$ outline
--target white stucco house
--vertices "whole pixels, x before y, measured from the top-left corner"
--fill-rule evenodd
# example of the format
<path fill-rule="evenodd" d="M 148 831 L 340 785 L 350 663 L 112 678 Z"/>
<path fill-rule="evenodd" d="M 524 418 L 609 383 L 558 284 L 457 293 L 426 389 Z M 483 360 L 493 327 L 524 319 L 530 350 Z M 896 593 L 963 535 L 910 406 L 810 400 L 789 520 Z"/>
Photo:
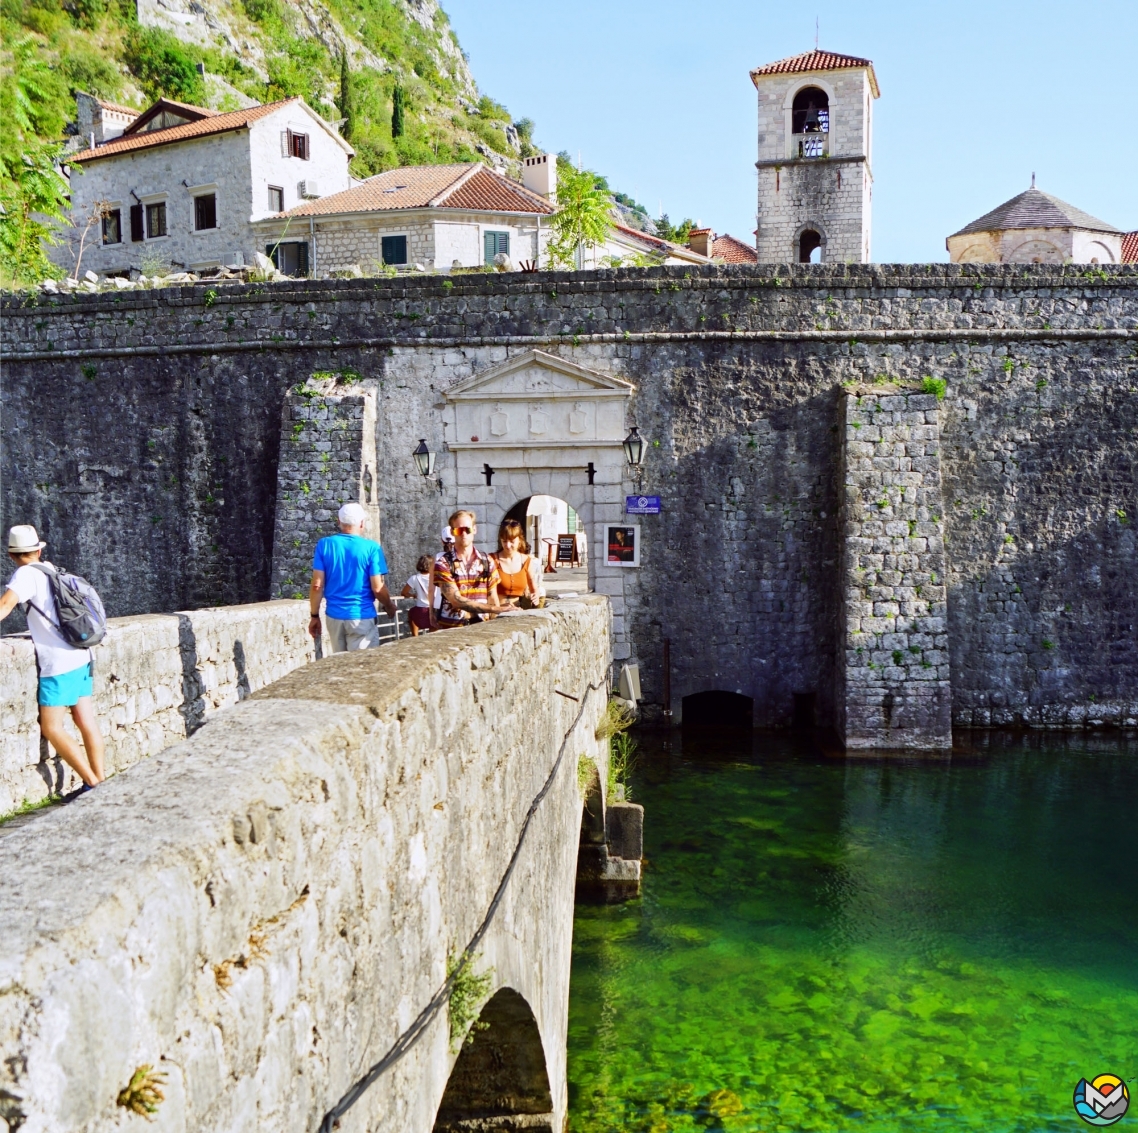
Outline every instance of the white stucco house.
<path fill-rule="evenodd" d="M 81 267 L 106 275 L 138 273 L 146 263 L 161 262 L 189 270 L 251 262 L 253 251 L 265 249 L 256 224 L 266 216 L 276 216 L 306 199 L 339 193 L 353 184 L 347 166 L 354 151 L 336 130 L 299 97 L 224 113 L 162 99 L 124 126 L 116 117 L 112 129 L 99 118 L 122 110 L 93 101 L 83 106 L 89 146 L 69 158 L 73 229 L 68 243 L 53 250 L 55 261 L 70 270 L 79 234 L 100 201 L 107 213 L 88 233 Z M 311 235 L 298 225 L 278 251 L 279 266 L 289 274 L 306 274 L 314 267 L 310 255 Z"/>
<path fill-rule="evenodd" d="M 1123 262 L 1123 233 L 1112 226 L 1053 196 L 1035 188 L 1033 175 L 1031 188 L 1004 203 L 947 238 L 946 245 L 952 263 L 1077 263 L 1106 264 Z"/>

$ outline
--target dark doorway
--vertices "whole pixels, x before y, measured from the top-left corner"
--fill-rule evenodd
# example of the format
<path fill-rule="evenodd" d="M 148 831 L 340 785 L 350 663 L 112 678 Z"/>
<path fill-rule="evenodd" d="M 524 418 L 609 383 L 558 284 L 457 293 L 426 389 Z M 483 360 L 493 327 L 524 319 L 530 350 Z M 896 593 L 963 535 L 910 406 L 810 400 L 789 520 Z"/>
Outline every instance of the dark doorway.
<path fill-rule="evenodd" d="M 800 263 L 821 262 L 821 248 L 822 240 L 819 233 L 811 229 L 807 229 L 802 232 L 799 239 L 799 249 L 798 259 Z"/>
<path fill-rule="evenodd" d="M 515 1125 L 487 1119 L 526 1115 L 530 1119 L 523 1124 L 526 1130 L 552 1131 L 552 1100 L 542 1042 L 534 1016 L 526 1000 L 514 990 L 504 987 L 492 997 L 482 1010 L 479 1020 L 486 1027 L 472 1031 L 473 1038 L 462 1050 L 454 1066 L 435 1120 L 434 1133 L 457 1133 L 478 1128 L 512 1129 Z M 548 1124 L 540 1122 L 540 1116 L 549 1116 Z"/>
<path fill-rule="evenodd" d="M 815 727 L 815 708 L 816 694 L 813 692 L 793 693 L 793 708 L 792 725 L 797 730 L 809 730 Z"/>
<path fill-rule="evenodd" d="M 751 731 L 753 725 L 753 698 L 725 691 L 713 690 L 684 696 L 682 703 L 682 725 L 685 731 L 692 729 L 741 730 Z"/>

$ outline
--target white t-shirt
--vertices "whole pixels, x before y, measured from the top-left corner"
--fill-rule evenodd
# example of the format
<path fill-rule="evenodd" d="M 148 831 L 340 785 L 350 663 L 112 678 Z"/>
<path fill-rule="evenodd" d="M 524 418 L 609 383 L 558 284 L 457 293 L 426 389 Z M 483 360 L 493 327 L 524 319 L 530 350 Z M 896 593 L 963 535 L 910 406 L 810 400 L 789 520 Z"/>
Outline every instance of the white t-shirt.
<path fill-rule="evenodd" d="M 41 677 L 59 676 L 89 664 L 92 658 L 90 649 L 73 647 L 61 636 L 56 623 L 57 613 L 49 579 L 43 572 L 29 565 L 16 569 L 7 586 L 14 591 L 21 602 L 31 601 L 34 605 L 28 607 L 27 617 L 29 630 L 35 646 Z"/>
<path fill-rule="evenodd" d="M 428 592 L 429 582 L 429 575 L 425 573 L 416 573 L 407 579 L 406 586 L 412 590 L 416 607 L 429 608 Z"/>

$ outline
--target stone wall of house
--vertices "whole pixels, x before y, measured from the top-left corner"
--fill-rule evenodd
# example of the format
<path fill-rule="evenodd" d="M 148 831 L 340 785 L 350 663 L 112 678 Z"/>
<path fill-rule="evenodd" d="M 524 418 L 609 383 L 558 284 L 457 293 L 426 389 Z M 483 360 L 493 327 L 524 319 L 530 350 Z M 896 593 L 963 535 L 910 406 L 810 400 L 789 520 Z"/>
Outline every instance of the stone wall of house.
<path fill-rule="evenodd" d="M 935 393 L 907 393 L 886 387 L 860 387 L 845 393 L 844 422 L 841 580 L 842 594 L 839 640 L 837 715 L 838 731 L 846 748 L 949 748 L 952 743 L 951 693 L 944 540 L 944 503 L 941 483 L 939 409 Z"/>
<path fill-rule="evenodd" d="M 90 575 L 119 613 L 265 599 L 268 595 L 281 414 L 286 392 L 314 371 L 352 369 L 378 385 L 379 503 L 393 575 L 401 583 L 423 550 L 434 550 L 455 493 L 455 457 L 446 451 L 444 386 L 535 347 L 635 385 L 627 416 L 650 442 L 642 478 L 590 485 L 569 480 L 572 505 L 603 520 L 636 490 L 662 497 L 662 515 L 641 517 L 642 567 L 625 571 L 617 611 L 629 658 L 639 662 L 649 712 L 660 703 L 662 639 L 672 640 L 673 699 L 715 687 L 753 697 L 757 724 L 789 724 L 795 694 L 815 694 L 819 721 L 836 720 L 844 382 L 871 384 L 880 376 L 910 390 L 932 375 L 948 383 L 940 418 L 953 713 L 957 724 L 1016 723 L 1071 726 L 1138 720 L 1138 549 L 1134 538 L 1138 512 L 1138 271 L 1131 267 L 955 265 L 686 268 L 292 283 L 225 289 L 208 308 L 199 289 L 6 302 L 2 521 L 40 524 L 57 560 Z M 421 437 L 440 455 L 436 480 L 420 479 L 409 456 Z M 88 419 L 64 412 L 76 399 L 94 408 Z"/>
<path fill-rule="evenodd" d="M 373 539 L 380 539 L 376 450 L 376 389 L 359 382 L 354 371 L 320 376 L 294 388 L 286 398 L 282 419 L 277 485 L 272 576 L 272 597 L 299 598 L 308 594 L 314 543 L 337 528 L 337 512 L 344 503 L 359 502 L 367 514 L 366 534 Z"/>
<path fill-rule="evenodd" d="M 94 703 L 106 743 L 107 774 L 119 772 L 191 735 L 205 720 L 315 657 L 313 640 L 307 635 L 306 602 L 277 601 L 250 605 L 111 619 L 106 639 L 95 651 Z M 82 784 L 39 735 L 34 651 L 27 635 L 0 639 L 0 814 L 26 801 L 36 801 Z"/>
<path fill-rule="evenodd" d="M 293 673 L 211 720 L 189 740 L 137 765 L 71 806 L 51 810 L 0 837 L 0 973 L 0 1113 L 11 1128 L 109 1133 L 135 1121 L 115 1100 L 142 1065 L 166 1076 L 154 1128 L 209 1133 L 310 1133 L 444 989 L 450 960 L 487 927 L 474 949 L 473 971 L 491 977 L 482 1002 L 506 988 L 537 1026 L 525 1055 L 547 1089 L 546 1123 L 522 1117 L 526 1128 L 564 1129 L 567 1105 L 566 1041 L 575 874 L 583 811 L 578 757 L 604 758 L 595 730 L 607 703 L 608 605 L 593 597 L 538 613 L 359 653 L 336 655 Z M 341 1127 L 388 1133 L 430 1133 L 455 1060 L 445 993 L 406 1052 L 363 1093 Z M 81 868 L 81 884 L 56 884 L 62 847 Z M 501 1094 L 512 1092 L 507 1061 Z"/>

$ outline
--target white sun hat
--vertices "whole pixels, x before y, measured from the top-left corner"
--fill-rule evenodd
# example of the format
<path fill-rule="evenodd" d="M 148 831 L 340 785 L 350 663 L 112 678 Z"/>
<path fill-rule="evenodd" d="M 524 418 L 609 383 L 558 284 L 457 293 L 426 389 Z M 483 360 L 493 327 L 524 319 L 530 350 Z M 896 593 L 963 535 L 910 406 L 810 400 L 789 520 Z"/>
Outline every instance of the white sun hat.
<path fill-rule="evenodd" d="M 45 548 L 47 544 L 39 539 L 38 534 L 34 526 L 28 525 L 17 525 L 10 528 L 9 533 L 8 552 L 18 554 L 33 552 Z"/>
<path fill-rule="evenodd" d="M 449 525 L 444 525 L 441 531 L 440 537 L 443 542 L 454 542 L 454 535 Z"/>

